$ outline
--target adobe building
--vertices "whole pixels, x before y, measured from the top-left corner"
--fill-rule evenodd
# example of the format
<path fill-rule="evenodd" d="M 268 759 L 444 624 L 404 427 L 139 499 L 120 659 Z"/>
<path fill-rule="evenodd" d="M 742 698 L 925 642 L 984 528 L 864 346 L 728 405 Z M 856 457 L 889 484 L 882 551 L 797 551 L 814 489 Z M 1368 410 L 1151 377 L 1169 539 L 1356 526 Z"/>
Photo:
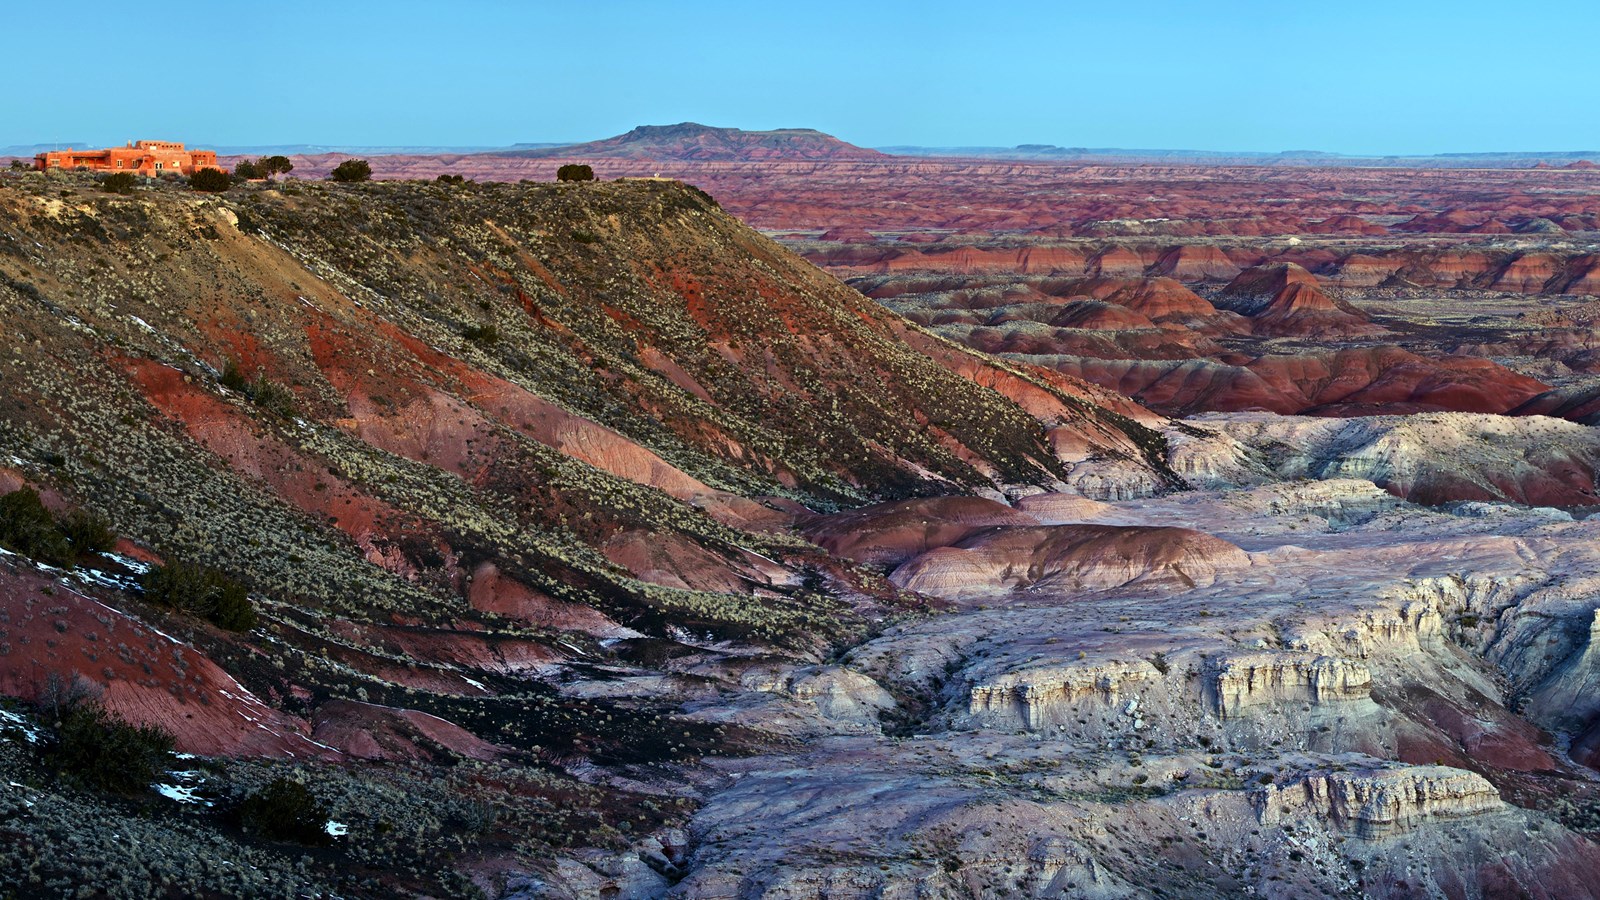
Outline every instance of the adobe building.
<path fill-rule="evenodd" d="M 147 176 L 154 176 L 170 172 L 189 176 L 202 168 L 219 168 L 215 151 L 185 149 L 184 143 L 161 141 L 132 141 L 124 147 L 81 151 L 71 149 L 42 153 L 35 155 L 35 168 L 42 171 L 83 169 L 108 172 L 127 172 Z"/>

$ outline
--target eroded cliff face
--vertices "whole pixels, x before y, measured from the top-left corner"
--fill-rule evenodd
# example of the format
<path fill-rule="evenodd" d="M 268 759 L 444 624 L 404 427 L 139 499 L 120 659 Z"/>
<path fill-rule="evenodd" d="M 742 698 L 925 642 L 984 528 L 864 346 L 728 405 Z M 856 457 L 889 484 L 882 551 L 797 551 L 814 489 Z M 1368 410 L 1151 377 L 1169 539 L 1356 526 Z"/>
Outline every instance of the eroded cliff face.
<path fill-rule="evenodd" d="M 1360 772 L 1308 773 L 1285 785 L 1269 784 L 1252 793 L 1260 823 L 1271 826 L 1299 820 L 1318 820 L 1367 840 L 1394 837 L 1443 820 L 1473 817 L 1505 811 L 1506 807 L 1492 783 L 1476 773 L 1435 766 L 1431 767 L 1408 767 Z"/>
<path fill-rule="evenodd" d="M 1482 500 L 1508 500 L 1535 506 L 1592 506 L 1597 500 L 1595 463 L 1600 436 L 1592 427 L 1539 416 L 1511 417 L 1446 413 L 1341 420 L 1256 414 L 1197 416 L 1170 433 L 1173 467 L 1192 483 L 1203 486 L 1246 485 L 1289 479 L 1359 479 L 1373 483 L 1402 498 L 1428 504 Z"/>

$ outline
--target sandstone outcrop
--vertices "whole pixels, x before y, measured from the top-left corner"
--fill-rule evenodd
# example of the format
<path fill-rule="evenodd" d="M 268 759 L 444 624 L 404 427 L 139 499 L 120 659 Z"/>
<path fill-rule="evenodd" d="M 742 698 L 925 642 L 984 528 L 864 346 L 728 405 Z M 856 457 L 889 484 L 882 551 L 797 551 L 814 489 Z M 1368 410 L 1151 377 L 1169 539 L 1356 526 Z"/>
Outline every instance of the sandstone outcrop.
<path fill-rule="evenodd" d="M 350 830 L 299 867 L 329 881 L 282 894 L 457 893 L 648 897 L 1233 896 L 1592 896 L 1600 882 L 1596 721 L 1600 519 L 1587 518 L 1598 452 L 1589 428 L 1536 416 L 1477 416 L 1460 409 L 1591 412 L 1585 301 L 1596 261 L 1575 235 L 1594 226 L 1586 173 L 1270 167 L 1224 173 L 1187 166 L 880 160 L 594 161 L 603 175 L 693 173 L 718 199 L 663 181 L 556 186 L 499 184 L 242 185 L 214 198 L 160 183 L 112 196 L 73 176 L 0 176 L 1 489 L 38 484 L 53 513 L 89 508 L 115 517 L 126 555 L 68 573 L 0 557 L 0 687 L 31 700 L 41 677 L 83 675 L 117 713 L 172 729 L 186 748 L 291 762 L 214 760 L 190 773 L 243 791 L 294 765 Z M 0 703 L 0 808 L 40 863 L 85 847 L 111 855 L 159 830 L 162 818 L 54 788 L 25 743 L 32 711 Z M 249 580 L 262 625 L 238 634 L 145 602 L 130 581 L 135 559 L 195 558 Z M 1254 413 L 1172 422 L 1107 388 L 1068 377 L 1074 366 L 1186 412 L 1254 406 L 1348 416 L 1285 419 Z M 1405 348 L 1310 333 L 1335 296 L 1352 298 Z M 767 224 L 871 293 L 867 300 L 719 212 L 718 204 Z M 65 808 L 120 837 L 68 845 L 35 825 Z M 548 178 L 554 158 L 452 159 L 452 170 Z M 235 838 L 200 813 L 158 837 Z M 228 863 L 273 866 L 277 851 L 248 841 Z M 1276 301 L 1300 331 L 1269 334 L 1260 323 Z M 1266 283 L 1253 319 L 1224 306 Z M 1382 234 L 1405 220 L 1441 232 Z"/>
<path fill-rule="evenodd" d="M 1367 699 L 1371 688 L 1371 675 L 1366 666 L 1353 660 L 1299 653 L 1230 653 L 1208 659 L 1204 671 L 1208 696 L 1217 715 L 1223 718 L 1237 717 L 1251 706 L 1300 702 L 1325 704 Z"/>
<path fill-rule="evenodd" d="M 896 707 L 894 697 L 869 676 L 837 666 L 826 666 L 780 673 L 752 672 L 743 677 L 741 686 L 754 691 L 777 694 L 814 707 L 818 715 L 825 719 L 857 726 L 875 728 L 881 714 Z"/>
<path fill-rule="evenodd" d="M 1102 708 L 1119 706 L 1137 695 L 1147 682 L 1159 680 L 1163 674 L 1147 660 L 1131 663 L 1080 664 L 1013 672 L 972 687 L 969 694 L 968 714 L 982 720 L 1037 730 L 1062 722 L 1080 712 L 1080 706 L 1091 701 Z"/>
<path fill-rule="evenodd" d="M 1323 818 L 1338 828 L 1368 840 L 1390 838 L 1412 831 L 1424 823 L 1496 813 L 1507 808 L 1492 784 L 1476 773 L 1436 766 L 1344 772 L 1308 773 L 1288 783 L 1267 785 L 1254 793 L 1258 817 L 1262 825 L 1279 825 L 1308 817 Z"/>

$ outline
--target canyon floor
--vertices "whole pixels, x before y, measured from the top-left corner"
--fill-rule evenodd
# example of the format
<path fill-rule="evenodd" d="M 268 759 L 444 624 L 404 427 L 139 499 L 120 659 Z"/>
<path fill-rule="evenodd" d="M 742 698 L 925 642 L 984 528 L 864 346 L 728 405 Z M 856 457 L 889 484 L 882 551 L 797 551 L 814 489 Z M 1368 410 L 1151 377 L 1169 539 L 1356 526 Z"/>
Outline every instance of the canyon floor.
<path fill-rule="evenodd" d="M 26 895 L 448 896 L 682 898 L 1600 897 L 1600 550 L 1597 176 L 1588 170 L 1385 170 L 1081 166 L 915 159 L 728 162 L 593 161 L 602 177 L 662 174 L 692 182 L 524 183 L 567 158 L 419 157 L 373 160 L 379 176 L 471 175 L 485 183 L 249 184 L 214 197 L 162 182 L 111 195 L 86 175 L 0 175 L 0 306 L 10 324 L 0 356 L 0 492 L 32 487 L 53 516 L 101 515 L 120 536 L 112 551 L 50 562 L 11 548 L 0 559 L 0 809 L 0 877 Z M 177 743 L 159 789 L 107 794 L 72 778 L 52 756 L 62 684 Z M 247 587 L 257 623 L 234 629 L 155 602 L 144 573 L 185 562 L 212 567 Z M 278 777 L 306 785 L 335 837 L 306 846 L 241 827 L 238 811 Z"/>

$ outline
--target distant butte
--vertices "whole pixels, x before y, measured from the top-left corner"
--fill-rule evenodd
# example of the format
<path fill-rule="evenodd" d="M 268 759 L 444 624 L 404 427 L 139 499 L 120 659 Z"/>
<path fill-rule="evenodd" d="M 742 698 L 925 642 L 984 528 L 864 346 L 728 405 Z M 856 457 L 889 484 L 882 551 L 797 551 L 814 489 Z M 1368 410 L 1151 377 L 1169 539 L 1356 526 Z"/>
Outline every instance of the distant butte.
<path fill-rule="evenodd" d="M 740 162 L 802 160 L 833 161 L 888 159 L 882 152 L 853 145 L 817 130 L 802 128 L 750 131 L 734 128 L 721 128 L 686 122 L 674 125 L 637 127 L 622 135 L 587 143 L 508 152 L 499 155 L 530 158 L 585 157 L 613 159 L 638 159 L 684 161 L 735 161 Z"/>

